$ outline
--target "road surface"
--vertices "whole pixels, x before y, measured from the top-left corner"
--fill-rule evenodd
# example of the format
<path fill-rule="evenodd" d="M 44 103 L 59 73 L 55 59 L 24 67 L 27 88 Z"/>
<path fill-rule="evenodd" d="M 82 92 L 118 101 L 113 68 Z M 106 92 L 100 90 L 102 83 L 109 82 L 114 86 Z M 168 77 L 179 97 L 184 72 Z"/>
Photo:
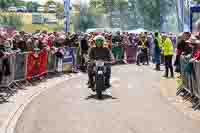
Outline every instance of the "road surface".
<path fill-rule="evenodd" d="M 113 67 L 112 74 L 112 88 L 105 93 L 104 100 L 98 101 L 93 92 L 88 89 L 86 85 L 87 79 L 87 75 L 82 75 L 79 77 L 65 82 L 54 88 L 51 88 L 47 91 L 43 93 L 34 100 L 27 106 L 24 112 L 18 121 L 15 131 L 15 133 L 200 133 L 200 122 L 187 118 L 183 113 L 179 112 L 166 101 L 165 97 L 161 97 L 159 85 L 160 79 L 162 75 L 161 72 L 155 72 L 153 69 L 146 66 L 139 67 L 135 65 L 125 65 Z"/>

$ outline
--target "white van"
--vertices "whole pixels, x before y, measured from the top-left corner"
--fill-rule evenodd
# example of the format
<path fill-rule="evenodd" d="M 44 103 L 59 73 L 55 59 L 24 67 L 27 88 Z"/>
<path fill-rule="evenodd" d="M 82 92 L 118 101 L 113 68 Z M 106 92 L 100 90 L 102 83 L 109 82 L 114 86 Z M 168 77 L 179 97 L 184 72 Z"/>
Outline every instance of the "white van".
<path fill-rule="evenodd" d="M 15 7 L 9 7 L 8 10 L 10 12 L 17 12 L 17 8 Z"/>

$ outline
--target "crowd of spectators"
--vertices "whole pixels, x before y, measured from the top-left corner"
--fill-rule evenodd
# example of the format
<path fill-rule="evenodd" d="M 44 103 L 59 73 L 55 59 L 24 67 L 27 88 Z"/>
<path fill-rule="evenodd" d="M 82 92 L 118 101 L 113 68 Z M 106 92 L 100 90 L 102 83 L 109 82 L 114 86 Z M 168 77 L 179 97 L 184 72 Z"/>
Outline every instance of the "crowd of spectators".
<path fill-rule="evenodd" d="M 187 58 L 188 60 L 189 58 L 190 63 L 195 60 L 199 61 L 200 59 L 200 35 L 197 33 L 184 32 L 179 35 L 177 41 L 178 39 L 177 46 L 176 57 L 175 64 L 177 73 L 178 72 L 180 72 L 181 63 L 180 59 L 182 55 L 183 56 Z"/>

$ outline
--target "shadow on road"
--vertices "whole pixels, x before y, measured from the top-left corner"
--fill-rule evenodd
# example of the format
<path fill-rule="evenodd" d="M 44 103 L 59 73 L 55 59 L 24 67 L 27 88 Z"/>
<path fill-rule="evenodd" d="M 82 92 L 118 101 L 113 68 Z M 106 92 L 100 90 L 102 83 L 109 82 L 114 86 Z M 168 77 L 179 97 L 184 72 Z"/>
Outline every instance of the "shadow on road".
<path fill-rule="evenodd" d="M 110 96 L 110 95 L 105 94 L 101 95 L 103 96 L 101 100 L 111 99 L 118 99 L 118 98 Z M 96 95 L 93 94 L 84 99 L 88 100 L 93 99 L 99 100 L 101 99 L 98 99 L 97 95 L 95 94 Z"/>

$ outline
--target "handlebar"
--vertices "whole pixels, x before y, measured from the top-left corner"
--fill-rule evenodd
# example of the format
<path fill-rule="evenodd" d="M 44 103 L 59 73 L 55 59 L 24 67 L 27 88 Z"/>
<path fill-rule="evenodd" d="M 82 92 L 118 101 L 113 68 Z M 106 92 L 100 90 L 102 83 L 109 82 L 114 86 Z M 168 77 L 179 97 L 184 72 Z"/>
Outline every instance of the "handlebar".
<path fill-rule="evenodd" d="M 90 62 L 94 63 L 98 61 L 101 61 L 105 63 L 106 64 L 112 64 L 112 62 L 110 61 L 98 60 L 90 60 Z"/>

